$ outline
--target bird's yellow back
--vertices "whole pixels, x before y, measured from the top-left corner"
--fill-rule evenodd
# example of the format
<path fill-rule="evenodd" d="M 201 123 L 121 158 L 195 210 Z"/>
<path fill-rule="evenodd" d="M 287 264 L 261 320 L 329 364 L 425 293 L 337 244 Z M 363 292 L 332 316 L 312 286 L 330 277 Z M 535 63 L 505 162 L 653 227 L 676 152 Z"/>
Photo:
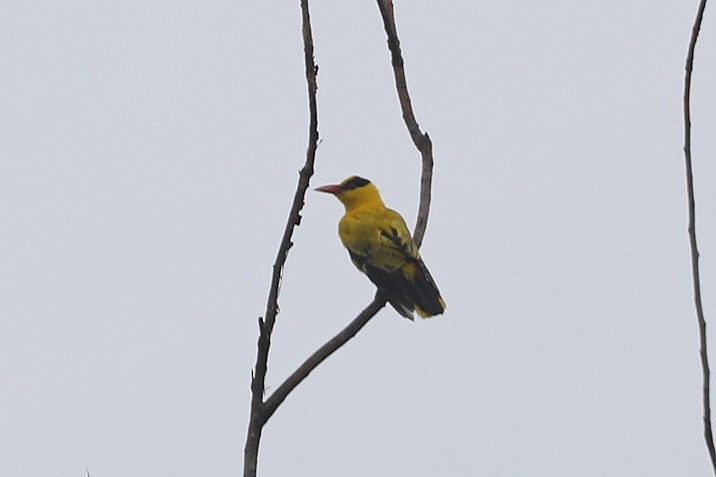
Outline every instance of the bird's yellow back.
<path fill-rule="evenodd" d="M 403 218 L 396 212 L 384 206 L 380 207 L 364 208 L 348 212 L 343 216 L 339 223 L 339 236 L 345 247 L 353 252 L 364 256 L 369 264 L 388 271 L 392 271 L 403 265 L 408 257 L 419 258 L 417 251 L 413 244 L 410 234 Z"/>

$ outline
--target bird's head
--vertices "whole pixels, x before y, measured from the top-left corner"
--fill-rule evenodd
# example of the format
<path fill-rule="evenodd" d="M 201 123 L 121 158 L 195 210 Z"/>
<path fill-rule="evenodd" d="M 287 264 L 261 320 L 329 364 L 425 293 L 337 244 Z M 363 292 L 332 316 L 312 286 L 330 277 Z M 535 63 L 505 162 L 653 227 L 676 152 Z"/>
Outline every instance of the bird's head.
<path fill-rule="evenodd" d="M 382 204 L 379 192 L 375 186 L 367 179 L 357 176 L 351 176 L 340 183 L 336 185 L 326 185 L 315 189 L 316 191 L 328 193 L 335 195 L 344 205 L 347 211 L 363 205 L 374 203 Z"/>

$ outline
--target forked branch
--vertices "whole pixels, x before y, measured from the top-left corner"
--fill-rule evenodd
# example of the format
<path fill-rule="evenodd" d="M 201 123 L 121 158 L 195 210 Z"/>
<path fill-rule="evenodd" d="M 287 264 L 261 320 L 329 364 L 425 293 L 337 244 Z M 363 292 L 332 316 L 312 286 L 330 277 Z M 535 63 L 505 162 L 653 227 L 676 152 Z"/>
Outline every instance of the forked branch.
<path fill-rule="evenodd" d="M 302 20 L 302 34 L 304 46 L 304 59 L 309 101 L 309 138 L 305 163 L 300 172 L 298 184 L 273 268 L 265 319 L 259 318 L 259 335 L 257 347 L 257 357 L 251 384 L 252 395 L 248 430 L 244 454 L 244 477 L 255 477 L 257 466 L 259 444 L 263 427 L 268 418 L 263 400 L 271 337 L 278 310 L 278 298 L 283 270 L 289 250 L 293 244 L 291 240 L 295 227 L 300 224 L 301 217 L 300 212 L 304 204 L 306 191 L 314 171 L 315 156 L 319 138 L 318 127 L 318 114 L 316 97 L 318 68 L 315 64 L 308 0 L 301 0 Z"/>
<path fill-rule="evenodd" d="M 308 86 L 310 115 L 309 140 L 305 164 L 301 172 L 292 207 L 274 266 L 265 319 L 259 319 L 259 333 L 257 359 L 251 386 L 252 394 L 250 419 L 245 450 L 244 477 L 256 477 L 259 444 L 264 425 L 290 393 L 321 363 L 360 331 L 385 304 L 385 299 L 377 297 L 345 328 L 317 350 L 300 366 L 264 401 L 265 381 L 271 337 L 278 309 L 278 296 L 283 268 L 288 251 L 292 245 L 291 239 L 293 230 L 300 222 L 300 215 L 309 181 L 312 174 L 318 140 L 318 122 L 316 98 L 316 78 L 318 69 L 314 64 L 313 47 L 308 0 L 301 0 L 306 76 Z M 402 56 L 394 20 L 392 1 L 377 0 L 383 20 L 390 50 L 397 91 L 404 120 L 413 141 L 421 154 L 422 166 L 419 210 L 414 233 L 414 239 L 418 247 L 422 242 L 426 229 L 430 205 L 433 161 L 432 144 L 428 135 L 421 132 L 414 116 L 405 78 Z"/>
<path fill-rule="evenodd" d="M 392 1 L 388 0 L 378 0 L 378 6 L 382 17 L 390 51 L 397 92 L 400 102 L 402 113 L 406 126 L 415 145 L 421 154 L 422 171 L 418 217 L 414 233 L 414 241 L 420 246 L 425 233 L 430 208 L 433 161 L 431 140 L 427 134 L 421 132 L 414 115 L 405 77 L 402 55 L 394 19 Z M 355 335 L 385 304 L 385 299 L 376 298 L 345 328 L 326 343 L 313 354 L 286 379 L 266 401 L 265 408 L 267 416 L 271 416 L 292 390 L 315 369 L 318 365 Z"/>

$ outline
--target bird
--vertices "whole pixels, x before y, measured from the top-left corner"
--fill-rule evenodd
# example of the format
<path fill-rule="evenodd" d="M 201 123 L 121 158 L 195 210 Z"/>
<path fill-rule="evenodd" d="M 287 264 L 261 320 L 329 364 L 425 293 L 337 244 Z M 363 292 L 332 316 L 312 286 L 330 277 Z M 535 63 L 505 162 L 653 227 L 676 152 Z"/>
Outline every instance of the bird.
<path fill-rule="evenodd" d="M 338 231 L 339 238 L 347 250 L 354 265 L 370 279 L 377 287 L 377 295 L 386 299 L 399 314 L 413 321 L 414 312 L 424 319 L 443 313 L 447 306 L 421 257 L 403 217 L 397 212 L 386 207 L 377 188 L 370 180 L 354 175 L 337 184 L 318 187 L 316 191 L 332 194 L 345 206 L 345 213 L 339 222 Z"/>

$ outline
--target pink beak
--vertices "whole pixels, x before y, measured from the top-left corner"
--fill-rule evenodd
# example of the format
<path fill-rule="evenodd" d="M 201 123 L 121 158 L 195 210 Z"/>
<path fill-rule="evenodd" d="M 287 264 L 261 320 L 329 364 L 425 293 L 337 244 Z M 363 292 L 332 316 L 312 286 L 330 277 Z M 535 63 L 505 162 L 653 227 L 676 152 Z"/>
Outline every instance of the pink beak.
<path fill-rule="evenodd" d="M 326 185 L 316 188 L 315 191 L 316 191 L 328 193 L 335 195 L 341 194 L 342 190 L 342 189 L 340 185 Z"/>

